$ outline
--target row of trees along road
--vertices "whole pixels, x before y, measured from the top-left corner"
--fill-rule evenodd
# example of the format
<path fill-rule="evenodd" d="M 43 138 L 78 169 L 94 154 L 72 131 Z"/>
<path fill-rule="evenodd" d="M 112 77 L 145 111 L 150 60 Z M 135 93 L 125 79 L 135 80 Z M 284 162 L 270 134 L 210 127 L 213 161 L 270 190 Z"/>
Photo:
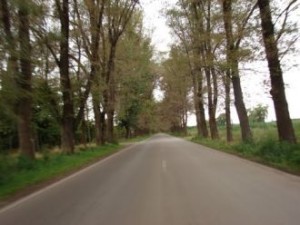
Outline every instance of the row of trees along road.
<path fill-rule="evenodd" d="M 219 138 L 216 116 L 217 109 L 221 96 L 224 100 L 227 137 L 228 143 L 233 140 L 230 108 L 232 99 L 231 90 L 233 90 L 234 102 L 241 128 L 241 137 L 243 141 L 252 141 L 253 137 L 249 123 L 248 115 L 244 100 L 240 76 L 241 69 L 240 64 L 262 59 L 263 54 L 268 63 L 269 78 L 271 89 L 270 93 L 273 99 L 276 116 L 279 140 L 296 144 L 296 139 L 286 100 L 281 61 L 286 54 L 291 52 L 292 47 L 298 37 L 296 28 L 289 18 L 298 6 L 296 0 L 286 1 L 285 3 L 266 0 L 241 1 L 225 0 L 179 0 L 175 6 L 166 10 L 169 26 L 177 38 L 177 43 L 173 45 L 170 56 L 162 66 L 166 71 L 162 79 L 168 105 L 173 108 L 172 112 L 177 114 L 179 118 L 184 118 L 190 106 L 189 104 L 182 104 L 181 101 L 191 95 L 193 96 L 193 104 L 196 116 L 198 134 L 203 137 Z M 182 121 L 178 119 L 175 127 L 186 127 L 181 125 Z M 174 86 L 175 78 L 178 77 L 177 85 Z M 167 88 L 172 85 L 178 90 Z M 172 100 L 172 98 L 181 100 L 177 102 Z M 264 54 L 259 50 L 264 48 Z M 206 121 L 208 116 L 208 127 Z M 181 76 L 176 74 L 181 72 Z M 186 77 L 182 77 L 184 73 Z"/>
<path fill-rule="evenodd" d="M 294 27 L 288 17 L 297 7 L 297 0 L 290 0 L 280 7 L 275 7 L 275 1 L 255 0 L 244 2 L 229 0 L 178 0 L 177 5 L 165 12 L 170 26 L 177 38 L 177 43 L 172 46 L 168 58 L 158 65 L 153 62 L 153 52 L 150 41 L 143 28 L 143 17 L 138 0 L 52 0 L 48 1 L 32 0 L 0 0 L 0 131 L 0 148 L 5 149 L 19 147 L 24 156 L 33 159 L 37 150 L 48 146 L 60 145 L 63 151 L 69 154 L 73 153 L 75 144 L 94 140 L 97 145 L 116 142 L 116 123 L 126 137 L 158 130 L 187 133 L 187 113 L 195 109 L 198 134 L 203 137 L 219 138 L 219 134 L 216 116 L 218 107 L 224 99 L 227 136 L 228 142 L 232 141 L 231 113 L 232 91 L 241 129 L 242 141 L 251 141 L 253 137 L 244 100 L 240 76 L 241 71 L 240 66 L 245 62 L 261 59 L 261 55 L 266 55 L 270 73 L 271 95 L 274 102 L 279 137 L 280 141 L 296 142 L 295 136 L 286 100 L 280 59 L 289 52 L 297 37 Z M 165 98 L 160 102 L 155 102 L 152 96 L 158 82 Z M 261 54 L 260 49 L 265 49 L 265 54 Z"/>
<path fill-rule="evenodd" d="M 116 141 L 114 126 L 115 121 L 119 121 L 121 127 L 125 128 L 128 137 L 134 131 L 142 133 L 151 131 L 153 124 L 146 122 L 154 107 L 152 92 L 155 85 L 150 40 L 145 34 L 142 22 L 142 13 L 137 0 L 55 0 L 48 1 L 32 0 L 25 1 L 14 0 L 0 0 L 0 33 L 0 49 L 1 58 L 0 69 L 1 75 L 0 100 L 2 148 L 19 147 L 23 155 L 31 159 L 35 158 L 35 151 L 43 146 L 60 144 L 63 152 L 70 154 L 74 152 L 75 143 L 90 141 L 94 136 L 97 145 Z M 16 131 L 18 135 L 18 142 L 13 136 Z"/>

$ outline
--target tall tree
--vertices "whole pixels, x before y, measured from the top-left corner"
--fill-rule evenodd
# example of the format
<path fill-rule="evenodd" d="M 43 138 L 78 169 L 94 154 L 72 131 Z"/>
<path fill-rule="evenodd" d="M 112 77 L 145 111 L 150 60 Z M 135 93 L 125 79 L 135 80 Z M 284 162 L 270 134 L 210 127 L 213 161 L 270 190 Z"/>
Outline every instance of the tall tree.
<path fill-rule="evenodd" d="M 60 38 L 60 54 L 58 66 L 59 66 L 61 87 L 63 103 L 62 117 L 61 120 L 62 125 L 61 129 L 61 143 L 63 151 L 67 153 L 73 153 L 74 151 L 75 140 L 74 133 L 74 107 L 72 97 L 72 89 L 69 70 L 70 57 L 69 56 L 69 33 L 70 29 L 69 12 L 69 0 L 55 0 L 56 8 L 59 16 L 61 37 Z"/>
<path fill-rule="evenodd" d="M 32 132 L 32 71 L 31 54 L 30 31 L 30 24 L 29 20 L 30 8 L 30 4 L 23 3 L 19 3 L 18 15 L 19 21 L 19 34 L 20 52 L 19 56 L 20 66 L 20 74 L 17 79 L 17 83 L 20 90 L 19 89 L 20 96 L 18 97 L 17 108 L 18 122 L 19 142 L 22 153 L 31 158 L 34 158 L 34 140 Z"/>
<path fill-rule="evenodd" d="M 244 141 L 252 141 L 252 133 L 250 127 L 249 121 L 246 108 L 244 103 L 239 71 L 238 51 L 239 45 L 235 45 L 235 42 L 233 33 L 233 29 L 232 4 L 232 0 L 223 0 L 222 9 L 223 7 L 223 15 L 227 46 L 227 62 L 230 69 L 231 80 L 232 82 L 235 100 L 235 104 L 240 123 L 242 139 Z"/>
<path fill-rule="evenodd" d="M 202 137 L 208 137 L 208 130 L 206 122 L 205 107 L 204 75 L 203 64 L 201 60 L 201 53 L 203 49 L 203 44 L 201 35 L 203 34 L 199 30 L 201 27 L 199 23 L 200 21 L 195 18 L 195 11 L 192 9 L 196 9 L 197 13 L 197 7 L 195 8 L 194 2 L 190 5 L 188 1 L 182 0 L 177 4 L 181 7 L 170 10 L 167 14 L 169 18 L 169 25 L 180 40 L 181 44 L 185 51 L 187 59 L 193 86 L 193 95 L 195 112 L 196 116 L 197 124 L 198 135 Z"/>
<path fill-rule="evenodd" d="M 295 134 L 291 120 L 289 112 L 287 100 L 286 100 L 284 83 L 282 71 L 279 59 L 278 49 L 275 36 L 274 25 L 272 19 L 272 15 L 269 0 L 258 0 L 258 5 L 260 13 L 262 32 L 266 55 L 270 74 L 271 86 L 271 90 L 270 92 L 272 96 L 276 114 L 278 134 L 281 141 L 286 141 L 292 143 L 296 143 L 296 139 Z"/>
<path fill-rule="evenodd" d="M 107 142 L 115 142 L 114 131 L 114 121 L 116 98 L 116 93 L 115 61 L 117 48 L 120 38 L 124 32 L 131 18 L 136 6 L 139 1 L 131 0 L 123 0 L 121 1 L 117 0 L 112 1 L 108 1 L 107 8 L 107 28 L 109 45 L 108 56 L 106 57 L 105 70 L 105 79 L 106 89 L 103 94 L 104 100 L 104 109 L 107 116 Z"/>
<path fill-rule="evenodd" d="M 11 81 L 15 82 L 17 95 L 14 102 L 13 102 L 17 118 L 19 142 L 19 146 L 22 154 L 30 159 L 34 159 L 34 141 L 32 133 L 32 83 L 31 81 L 32 77 L 31 54 L 30 31 L 30 10 L 32 2 L 17 2 L 18 32 L 18 37 L 14 36 L 12 25 L 12 11 L 11 7 L 6 0 L 1 0 L 1 19 L 4 29 L 6 43 L 6 47 L 8 50 L 9 58 L 7 64 L 7 73 L 12 77 Z"/>
<path fill-rule="evenodd" d="M 103 110 L 101 110 L 101 97 L 100 84 L 101 74 L 100 49 L 100 43 L 106 41 L 101 39 L 101 33 L 103 33 L 102 27 L 103 25 L 104 10 L 106 2 L 105 0 L 89 1 L 91 0 L 84 1 L 85 10 L 87 11 L 89 21 L 88 25 L 88 29 L 84 29 L 84 22 L 81 15 L 77 1 L 77 0 L 74 1 L 74 6 L 77 18 L 77 25 L 81 35 L 83 41 L 83 45 L 87 56 L 90 62 L 90 70 L 86 86 L 81 101 L 79 112 L 77 118 L 77 122 L 79 122 L 83 115 L 85 103 L 91 91 L 93 106 L 93 110 L 95 118 L 95 126 L 96 144 L 99 145 L 104 144 L 105 140 L 105 134 L 104 129 L 105 123 L 104 118 L 105 118 Z"/>
<path fill-rule="evenodd" d="M 186 59 L 184 53 L 181 48 L 176 46 L 172 46 L 169 58 L 162 63 L 163 71 L 163 75 L 161 81 L 161 88 L 164 92 L 164 98 L 162 102 L 163 116 L 163 120 L 168 122 L 169 129 L 173 132 L 185 134 L 187 133 L 187 121 L 188 111 L 190 111 L 190 103 L 188 95 L 191 87 L 190 86 L 189 67 Z"/>

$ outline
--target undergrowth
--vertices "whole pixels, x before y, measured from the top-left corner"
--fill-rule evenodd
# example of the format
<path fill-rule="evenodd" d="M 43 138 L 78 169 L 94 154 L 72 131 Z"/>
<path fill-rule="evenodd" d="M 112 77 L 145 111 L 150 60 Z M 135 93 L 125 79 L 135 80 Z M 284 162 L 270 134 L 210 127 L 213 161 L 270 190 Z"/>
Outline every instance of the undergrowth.
<path fill-rule="evenodd" d="M 0 199 L 13 195 L 14 193 L 27 187 L 67 173 L 74 170 L 78 169 L 87 164 L 102 157 L 107 156 L 119 150 L 120 146 L 116 144 L 111 144 L 96 148 L 91 148 L 84 150 L 77 150 L 74 155 L 69 155 L 58 153 L 53 153 L 45 152 L 35 160 L 30 160 L 21 156 L 4 155 L 0 155 Z"/>

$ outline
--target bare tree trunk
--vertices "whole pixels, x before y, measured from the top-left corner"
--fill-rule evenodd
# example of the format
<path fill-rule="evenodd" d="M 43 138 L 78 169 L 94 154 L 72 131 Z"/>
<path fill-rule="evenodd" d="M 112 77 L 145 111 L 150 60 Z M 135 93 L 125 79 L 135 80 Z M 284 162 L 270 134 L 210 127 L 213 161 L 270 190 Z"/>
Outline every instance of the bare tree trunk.
<path fill-rule="evenodd" d="M 226 33 L 227 47 L 227 59 L 228 65 L 231 71 L 231 79 L 233 86 L 235 100 L 235 104 L 240 123 L 241 133 L 243 141 L 252 141 L 252 133 L 250 127 L 247 113 L 243 98 L 243 94 L 240 82 L 239 71 L 238 67 L 237 52 L 235 49 L 234 44 L 232 28 L 232 0 L 223 0 L 223 16 L 225 29 Z"/>
<path fill-rule="evenodd" d="M 275 40 L 274 27 L 272 20 L 270 5 L 269 0 L 258 0 L 258 4 L 260 11 L 261 24 L 264 44 L 270 73 L 271 85 L 271 90 L 270 92 L 272 96 L 276 114 L 277 124 L 278 133 L 280 141 L 286 141 L 292 143 L 296 143 L 296 138 L 289 112 L 287 100 L 286 100 L 284 83 L 281 66 L 280 64 L 277 44 Z"/>
<path fill-rule="evenodd" d="M 69 0 L 63 0 L 62 5 L 59 0 L 56 0 L 56 4 L 59 12 L 61 27 L 61 35 L 62 35 L 60 43 L 60 61 L 59 65 L 60 73 L 60 78 L 62 93 L 63 103 L 62 124 L 61 133 L 62 131 L 61 138 L 61 144 L 62 149 L 65 153 L 72 154 L 74 151 L 74 111 L 72 97 L 72 92 L 71 83 L 69 75 Z"/>
<path fill-rule="evenodd" d="M 18 78 L 17 77 L 17 82 L 20 94 L 17 105 L 18 109 L 18 127 L 19 143 L 22 154 L 29 158 L 34 159 L 34 140 L 32 130 L 32 77 L 31 54 L 30 35 L 29 31 L 30 27 L 29 20 L 29 10 L 27 5 L 20 5 L 18 13 L 19 21 L 19 31 L 20 53 L 20 64 L 21 72 Z"/>

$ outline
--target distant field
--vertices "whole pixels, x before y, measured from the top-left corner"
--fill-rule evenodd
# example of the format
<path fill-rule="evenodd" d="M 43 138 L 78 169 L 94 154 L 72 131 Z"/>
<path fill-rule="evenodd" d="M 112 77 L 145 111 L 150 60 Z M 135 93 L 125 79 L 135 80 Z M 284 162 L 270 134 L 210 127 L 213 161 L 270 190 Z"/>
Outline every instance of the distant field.
<path fill-rule="evenodd" d="M 300 144 L 293 145 L 286 143 L 279 143 L 278 141 L 276 124 L 275 122 L 251 124 L 254 140 L 252 143 L 241 143 L 240 130 L 239 125 L 233 125 L 233 133 L 234 141 L 229 144 L 226 141 L 226 127 L 219 127 L 220 140 L 205 139 L 197 137 L 197 131 L 196 127 L 190 127 L 188 130 L 188 139 L 200 144 L 220 150 L 232 153 L 253 160 L 278 168 L 290 172 L 295 173 L 300 175 Z M 296 135 L 299 143 L 300 141 L 300 119 L 295 119 L 293 122 Z"/>

